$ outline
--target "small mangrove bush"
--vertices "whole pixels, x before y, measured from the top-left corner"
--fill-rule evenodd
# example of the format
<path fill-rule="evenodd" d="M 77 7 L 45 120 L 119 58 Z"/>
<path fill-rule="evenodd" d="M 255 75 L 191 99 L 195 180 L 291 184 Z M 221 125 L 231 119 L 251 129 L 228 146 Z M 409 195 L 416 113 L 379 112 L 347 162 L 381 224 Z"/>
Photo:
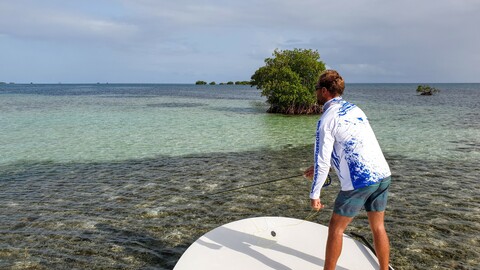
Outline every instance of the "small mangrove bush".
<path fill-rule="evenodd" d="M 309 49 L 280 50 L 276 49 L 273 54 L 273 57 L 265 59 L 265 65 L 256 70 L 251 79 L 251 87 L 255 86 L 262 91 L 261 94 L 266 97 L 270 106 L 267 112 L 271 113 L 294 114 L 317 114 L 321 112 L 321 107 L 316 103 L 315 86 L 319 76 L 325 69 L 325 64 L 321 61 L 318 51 Z"/>
<path fill-rule="evenodd" d="M 420 95 L 432 95 L 439 92 L 440 90 L 430 86 L 426 85 L 418 85 L 418 86 L 416 90 L 417 93 L 420 93 Z"/>

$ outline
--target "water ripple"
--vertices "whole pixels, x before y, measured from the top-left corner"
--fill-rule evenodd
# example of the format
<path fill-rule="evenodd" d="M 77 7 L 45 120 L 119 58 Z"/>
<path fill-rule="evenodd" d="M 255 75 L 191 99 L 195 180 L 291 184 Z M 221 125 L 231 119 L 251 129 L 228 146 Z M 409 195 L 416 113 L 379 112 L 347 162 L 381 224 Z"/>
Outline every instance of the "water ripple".
<path fill-rule="evenodd" d="M 27 269 L 49 269 L 54 268 L 137 269 L 142 268 L 171 269 L 184 251 L 197 237 L 222 224 L 247 217 L 267 215 L 272 216 L 278 215 L 303 219 L 310 214 L 308 199 L 309 183 L 301 177 L 214 196 L 208 194 L 244 185 L 298 174 L 311 163 L 311 145 L 275 151 L 266 149 L 256 151 L 175 157 L 161 156 L 156 158 L 106 163 L 85 163 L 21 162 L 0 168 L 0 202 L 3 206 L 0 215 L 0 268 Z M 394 176 L 386 222 L 392 245 L 392 264 L 399 269 L 469 269 L 479 265 L 480 198 L 477 191 L 480 187 L 477 180 L 478 170 L 473 164 L 451 161 L 446 162 L 413 160 L 400 156 L 388 156 Z M 314 217 L 315 221 L 327 225 L 338 186 L 336 182 L 321 195 L 328 208 Z M 348 229 L 369 236 L 367 219 L 363 212 Z"/>

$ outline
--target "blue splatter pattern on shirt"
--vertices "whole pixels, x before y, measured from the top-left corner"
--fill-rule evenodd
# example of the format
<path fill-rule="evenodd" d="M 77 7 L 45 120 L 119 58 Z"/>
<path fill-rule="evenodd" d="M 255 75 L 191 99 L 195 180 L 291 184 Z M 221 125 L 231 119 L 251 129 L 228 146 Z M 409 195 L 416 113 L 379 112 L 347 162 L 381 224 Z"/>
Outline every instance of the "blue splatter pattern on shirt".
<path fill-rule="evenodd" d="M 370 168 L 361 160 L 360 154 L 355 152 L 356 146 L 360 143 L 356 138 L 352 138 L 352 139 L 346 142 L 344 146 L 345 152 L 345 157 L 347 161 L 351 178 L 352 184 L 355 189 L 367 186 L 376 181 L 378 177 L 377 173 L 372 172 Z"/>
<path fill-rule="evenodd" d="M 341 104 L 342 105 L 338 111 L 338 113 L 341 117 L 342 116 L 346 115 L 346 113 L 356 107 L 356 105 L 346 101 L 344 101 L 342 99 Z"/>

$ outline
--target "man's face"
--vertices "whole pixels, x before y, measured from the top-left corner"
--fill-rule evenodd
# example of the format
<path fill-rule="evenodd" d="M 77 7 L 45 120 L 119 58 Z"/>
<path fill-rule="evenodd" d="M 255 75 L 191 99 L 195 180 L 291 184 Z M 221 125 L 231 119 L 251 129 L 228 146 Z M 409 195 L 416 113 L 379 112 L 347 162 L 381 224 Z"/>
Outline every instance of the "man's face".
<path fill-rule="evenodd" d="M 327 93 L 328 92 L 326 88 L 324 87 L 318 87 L 316 88 L 316 92 L 317 102 L 318 104 L 323 106 L 327 101 L 327 97 L 325 96 Z"/>

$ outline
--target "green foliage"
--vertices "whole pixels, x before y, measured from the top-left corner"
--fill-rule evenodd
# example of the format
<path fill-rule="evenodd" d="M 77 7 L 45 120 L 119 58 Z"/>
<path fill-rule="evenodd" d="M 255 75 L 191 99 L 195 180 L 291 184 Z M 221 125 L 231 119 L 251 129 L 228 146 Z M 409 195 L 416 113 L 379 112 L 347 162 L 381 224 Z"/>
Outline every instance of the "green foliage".
<path fill-rule="evenodd" d="M 252 76 L 251 85 L 256 87 L 262 90 L 262 95 L 267 97 L 267 101 L 270 105 L 269 112 L 291 114 L 307 114 L 320 112 L 320 107 L 316 104 L 315 85 L 319 76 L 325 69 L 325 65 L 320 59 L 319 51 L 307 49 L 295 49 L 293 50 L 275 50 L 272 58 L 265 58 L 265 66 L 259 68 Z"/>
<path fill-rule="evenodd" d="M 250 81 L 237 81 L 236 80 L 235 85 L 250 85 Z"/>
<path fill-rule="evenodd" d="M 418 85 L 416 92 L 420 93 L 422 95 L 432 95 L 440 91 L 440 90 L 430 86 L 426 85 Z"/>
<path fill-rule="evenodd" d="M 226 83 L 224 82 L 219 83 L 219 85 L 250 85 L 250 81 L 236 81 L 235 83 L 232 81 L 230 81 Z M 216 83 L 217 82 L 213 81 L 209 83 L 206 82 L 206 81 L 200 81 L 202 80 L 196 81 L 195 85 L 208 85 L 206 84 L 212 85 L 216 85 Z"/>

